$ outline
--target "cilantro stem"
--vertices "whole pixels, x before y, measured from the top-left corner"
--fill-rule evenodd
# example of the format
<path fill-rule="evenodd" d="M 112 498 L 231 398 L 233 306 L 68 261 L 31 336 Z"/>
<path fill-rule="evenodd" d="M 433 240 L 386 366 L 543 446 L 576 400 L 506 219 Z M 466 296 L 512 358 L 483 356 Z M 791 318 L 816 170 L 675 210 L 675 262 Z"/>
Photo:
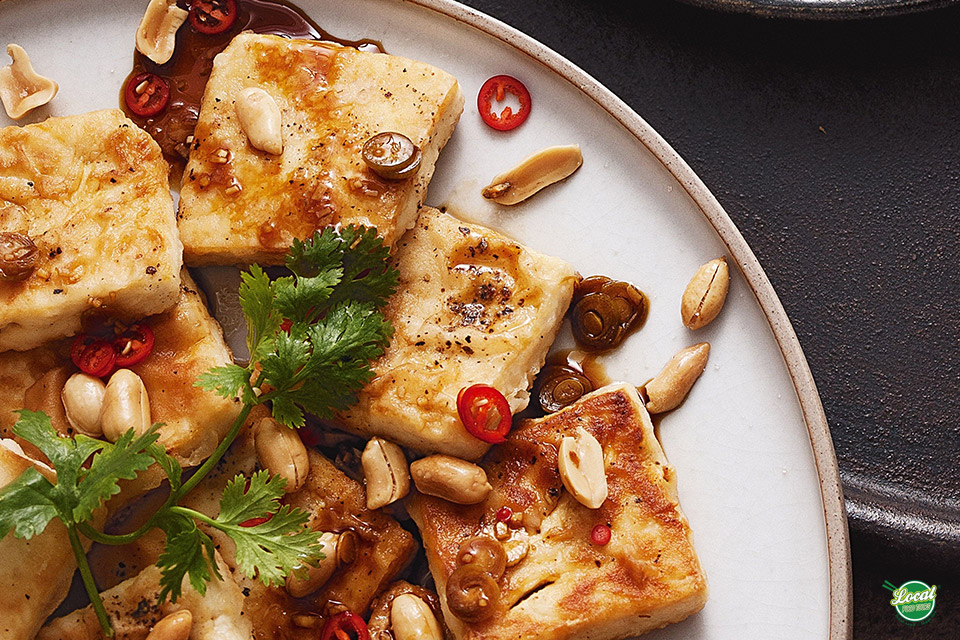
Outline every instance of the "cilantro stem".
<path fill-rule="evenodd" d="M 171 494 L 172 500 L 168 500 L 168 504 L 172 504 L 178 501 L 183 496 L 187 494 L 216 466 L 235 440 L 252 409 L 254 405 L 245 403 L 230 430 L 213 453 L 179 489 Z"/>
<path fill-rule="evenodd" d="M 214 527 L 215 528 L 221 530 L 225 530 L 222 524 L 211 518 L 195 510 L 186 507 L 178 506 L 173 506 L 168 510 L 172 513 L 177 513 L 194 519 Z"/>
<path fill-rule="evenodd" d="M 176 503 L 194 488 L 221 459 L 236 438 L 254 405 L 245 404 L 226 436 L 214 452 L 197 470 L 185 484 L 177 491 L 172 491 L 165 504 L 135 531 L 125 534 L 114 535 L 98 531 L 86 522 L 79 524 L 80 533 L 98 543 L 116 546 L 122 546 L 133 542 L 155 527 L 157 519 L 162 513 L 174 510 Z M 197 511 L 190 514 L 197 515 Z"/>
<path fill-rule="evenodd" d="M 75 525 L 68 525 L 67 529 L 70 542 L 76 558 L 81 577 L 90 600 L 104 633 L 108 637 L 114 637 L 114 632 L 98 589 L 93 578 L 91 569 L 77 531 Z"/>

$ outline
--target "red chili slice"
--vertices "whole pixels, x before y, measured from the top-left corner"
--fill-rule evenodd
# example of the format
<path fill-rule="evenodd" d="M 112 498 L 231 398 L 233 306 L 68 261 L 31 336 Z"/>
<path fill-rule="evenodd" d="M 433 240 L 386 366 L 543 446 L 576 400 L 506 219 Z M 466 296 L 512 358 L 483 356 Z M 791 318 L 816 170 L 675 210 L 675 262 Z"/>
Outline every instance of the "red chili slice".
<path fill-rule="evenodd" d="M 138 323 L 131 326 L 112 342 L 117 355 L 116 362 L 116 367 L 129 367 L 142 361 L 149 356 L 153 349 L 155 341 L 154 333 L 148 324 Z"/>
<path fill-rule="evenodd" d="M 324 625 L 321 632 L 320 640 L 369 640 L 370 636 L 365 621 L 358 615 L 349 611 L 345 611 L 331 617 Z"/>
<path fill-rule="evenodd" d="M 511 130 L 522 124 L 529 116 L 532 104 L 530 94 L 522 82 L 510 75 L 498 75 L 488 79 L 482 86 L 478 94 L 477 101 L 478 111 L 484 123 L 496 130 L 503 131 Z M 519 100 L 519 108 L 515 113 L 510 106 L 506 106 L 498 112 L 494 103 L 503 101 L 508 93 L 513 95 Z"/>
<path fill-rule="evenodd" d="M 124 96 L 127 107 L 138 117 L 148 117 L 156 115 L 165 109 L 169 101 L 170 91 L 169 83 L 163 78 L 153 73 L 142 73 L 129 80 L 125 88 Z"/>
<path fill-rule="evenodd" d="M 464 388 L 458 394 L 457 405 L 459 417 L 470 434 L 485 442 L 493 444 L 504 442 L 507 434 L 512 426 L 512 417 L 508 401 L 501 393 L 491 386 L 482 384 L 476 384 Z"/>
<path fill-rule="evenodd" d="M 235 0 L 191 0 L 189 12 L 189 19 L 194 29 L 201 33 L 211 35 L 221 33 L 229 29 L 237 19 L 237 5 Z"/>
<path fill-rule="evenodd" d="M 80 333 L 75 339 L 71 349 L 71 358 L 75 365 L 83 372 L 96 377 L 103 377 L 109 375 L 115 367 L 116 355 L 113 345 L 105 340 Z"/>
<path fill-rule="evenodd" d="M 498 522 L 508 522 L 513 514 L 512 510 L 508 507 L 504 506 L 497 510 L 495 517 Z"/>
<path fill-rule="evenodd" d="M 267 515 L 260 517 L 255 517 L 239 523 L 239 526 L 248 528 L 257 526 L 264 523 L 269 522 L 275 514 L 271 513 Z"/>
<path fill-rule="evenodd" d="M 606 545 L 610 541 L 612 534 L 610 527 L 603 524 L 599 524 L 594 527 L 591 533 L 591 541 L 595 544 L 601 546 Z"/>

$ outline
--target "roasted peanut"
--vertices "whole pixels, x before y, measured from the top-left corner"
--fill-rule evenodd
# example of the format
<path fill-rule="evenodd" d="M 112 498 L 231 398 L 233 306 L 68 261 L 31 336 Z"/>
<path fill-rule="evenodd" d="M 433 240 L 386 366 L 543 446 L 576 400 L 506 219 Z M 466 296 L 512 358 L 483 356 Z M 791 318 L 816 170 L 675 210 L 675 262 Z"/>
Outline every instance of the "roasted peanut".
<path fill-rule="evenodd" d="M 579 145 L 565 145 L 548 147 L 528 157 L 515 167 L 506 172 L 495 177 L 482 192 L 483 197 L 504 205 L 516 204 L 530 197 L 545 187 L 568 177 L 582 165 L 582 156 Z"/>
<path fill-rule="evenodd" d="M 15 120 L 20 118 L 33 109 L 48 103 L 54 98 L 58 90 L 58 84 L 51 79 L 40 75 L 35 71 L 25 50 L 17 44 L 9 44 L 6 51 L 12 60 L 11 64 L 0 69 L 0 99 L 8 116 Z"/>
<path fill-rule="evenodd" d="M 126 432 L 132 428 L 137 435 L 142 435 L 151 425 L 151 414 L 148 393 L 140 377 L 130 369 L 120 369 L 112 375 L 105 389 L 101 421 L 103 435 L 111 442 L 115 442 Z"/>
<path fill-rule="evenodd" d="M 439 624 L 429 605 L 417 596 L 410 593 L 398 595 L 392 602 L 390 616 L 392 632 L 395 640 L 443 640 L 444 636 Z"/>
<path fill-rule="evenodd" d="M 296 598 L 302 598 L 321 588 L 330 578 L 337 568 L 352 563 L 356 558 L 359 543 L 357 533 L 347 530 L 340 534 L 325 532 L 320 538 L 320 545 L 324 558 L 318 561 L 316 566 L 309 565 L 298 567 L 286 577 L 285 588 L 289 595 Z"/>
<path fill-rule="evenodd" d="M 103 431 L 101 422 L 106 386 L 99 378 L 83 373 L 75 373 L 66 382 L 61 392 L 61 398 L 64 406 L 66 417 L 71 426 L 82 434 L 94 437 L 102 435 Z"/>
<path fill-rule="evenodd" d="M 14 281 L 26 279 L 34 273 L 39 259 L 39 249 L 29 236 L 14 232 L 0 232 L 0 280 L 9 280 Z"/>
<path fill-rule="evenodd" d="M 366 484 L 367 509 L 377 509 L 390 504 L 406 496 L 409 490 L 410 479 L 407 461 L 401 448 L 395 444 L 375 436 L 367 444 L 361 457 Z"/>
<path fill-rule="evenodd" d="M 704 342 L 686 348 L 675 354 L 656 377 L 645 384 L 645 391 L 647 398 L 646 407 L 650 413 L 660 413 L 676 408 L 684 399 L 705 368 L 708 358 L 710 347 L 709 343 Z"/>
<path fill-rule="evenodd" d="M 174 52 L 176 33 L 188 16 L 188 11 L 178 7 L 175 0 L 151 0 L 139 25 L 136 34 L 136 49 L 155 63 L 162 65 L 169 61 Z"/>
<path fill-rule="evenodd" d="M 476 465 L 451 456 L 437 454 L 420 459 L 410 464 L 410 472 L 417 489 L 422 493 L 442 498 L 457 504 L 475 504 L 484 500 L 492 489 L 482 468 Z"/>
<path fill-rule="evenodd" d="M 722 308 L 728 291 L 729 283 L 729 270 L 724 256 L 702 265 L 687 285 L 681 300 L 681 315 L 684 325 L 693 330 L 699 329 L 707 325 L 718 315 Z"/>
<path fill-rule="evenodd" d="M 310 471 L 310 463 L 307 451 L 295 429 L 286 427 L 269 417 L 261 419 L 255 429 L 255 447 L 258 458 L 264 467 L 273 475 L 278 475 L 286 480 L 284 491 L 288 493 L 295 491 L 302 487 Z"/>
<path fill-rule="evenodd" d="M 602 448 L 596 438 L 582 427 L 578 427 L 576 436 L 564 436 L 561 442 L 558 457 L 559 470 L 562 482 L 567 490 L 578 502 L 591 509 L 599 508 L 606 499 L 608 493 Z"/>
<path fill-rule="evenodd" d="M 150 633 L 147 635 L 146 640 L 188 640 L 192 629 L 193 620 L 192 613 L 188 610 L 184 609 L 166 616 L 156 623 Z"/>
<path fill-rule="evenodd" d="M 240 126 L 253 147 L 274 155 L 282 155 L 283 148 L 281 111 L 273 97 L 263 89 L 256 87 L 249 87 L 242 90 L 236 99 L 235 108 Z"/>

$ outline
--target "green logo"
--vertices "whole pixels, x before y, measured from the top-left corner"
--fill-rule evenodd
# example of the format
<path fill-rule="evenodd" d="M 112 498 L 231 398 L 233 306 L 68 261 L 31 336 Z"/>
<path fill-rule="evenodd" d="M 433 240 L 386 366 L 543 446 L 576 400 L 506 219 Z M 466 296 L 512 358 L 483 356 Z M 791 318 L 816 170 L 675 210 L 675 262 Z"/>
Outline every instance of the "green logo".
<path fill-rule="evenodd" d="M 934 612 L 938 586 L 934 585 L 928 585 L 922 581 L 913 580 L 903 583 L 899 588 L 885 580 L 884 587 L 892 592 L 890 603 L 896 610 L 899 616 L 908 623 L 915 623 L 924 621 L 930 618 Z"/>

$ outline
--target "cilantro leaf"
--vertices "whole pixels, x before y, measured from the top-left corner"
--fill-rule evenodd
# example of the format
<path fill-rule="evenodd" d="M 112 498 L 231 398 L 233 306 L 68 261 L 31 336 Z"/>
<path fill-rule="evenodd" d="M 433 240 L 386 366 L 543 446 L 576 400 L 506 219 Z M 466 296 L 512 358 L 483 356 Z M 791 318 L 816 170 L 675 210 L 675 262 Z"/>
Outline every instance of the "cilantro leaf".
<path fill-rule="evenodd" d="M 369 363 L 384 353 L 393 327 L 376 309 L 372 303 L 349 302 L 338 306 L 328 311 L 325 316 L 305 329 L 305 339 L 283 334 L 277 336 L 275 353 L 266 356 L 261 362 L 263 380 L 275 389 L 271 394 L 274 418 L 286 425 L 298 427 L 303 425 L 303 412 L 294 405 L 299 405 L 321 418 L 331 418 L 334 411 L 346 409 L 356 401 L 356 393 L 374 376 Z"/>
<path fill-rule="evenodd" d="M 286 277 L 277 279 L 273 283 L 277 309 L 283 317 L 294 322 L 310 322 L 322 306 L 327 302 L 335 287 L 341 280 L 342 270 L 338 267 L 322 271 L 316 277 Z"/>
<path fill-rule="evenodd" d="M 236 558 L 240 570 L 249 577 L 256 577 L 268 586 L 279 585 L 295 566 L 321 557 L 319 542 L 320 533 L 304 527 L 309 517 L 307 512 L 284 505 L 277 510 L 286 483 L 283 478 L 260 471 L 251 476 L 247 487 L 247 479 L 240 474 L 228 483 L 221 501 L 221 510 L 213 525 L 225 532 L 236 543 Z M 242 526 L 243 523 L 266 514 L 273 514 L 269 520 L 254 526 Z"/>
<path fill-rule="evenodd" d="M 182 484 L 182 468 L 179 462 L 164 449 L 161 445 L 155 443 L 146 449 L 150 456 L 154 459 L 164 472 L 170 482 L 171 491 L 175 492 L 179 491 Z"/>
<path fill-rule="evenodd" d="M 328 305 L 333 306 L 349 300 L 372 303 L 381 308 L 395 289 L 398 281 L 398 272 L 388 265 L 389 249 L 378 235 L 376 228 L 350 225 L 338 231 L 330 226 L 305 243 L 295 242 L 286 261 L 287 267 L 300 278 L 314 277 L 331 263 L 338 263 L 341 273 L 340 283 L 329 296 Z"/>
<path fill-rule="evenodd" d="M 75 439 L 63 437 L 52 427 L 49 416 L 42 412 L 23 410 L 18 411 L 20 417 L 12 430 L 14 434 L 30 442 L 43 452 L 57 472 L 57 492 L 69 499 L 77 497 L 76 486 L 79 481 L 83 465 L 92 454 L 109 446 L 107 442 L 89 438 Z"/>
<path fill-rule="evenodd" d="M 11 483 L 0 489 L 0 540 L 13 530 L 17 538 L 29 539 L 43 532 L 51 520 L 59 515 L 55 486 L 34 468 L 28 468 Z"/>
<path fill-rule="evenodd" d="M 201 375 L 195 383 L 195 386 L 214 392 L 222 397 L 230 399 L 240 396 L 246 403 L 255 403 L 255 399 L 250 382 L 251 373 L 249 369 L 235 364 L 231 364 L 213 368 Z"/>
<path fill-rule="evenodd" d="M 187 514 L 177 512 L 172 507 L 158 523 L 166 535 L 166 545 L 156 564 L 161 570 L 159 601 L 163 602 L 168 596 L 173 603 L 181 596 L 183 579 L 188 576 L 190 585 L 202 596 L 206 593 L 206 583 L 215 578 L 223 580 L 214 558 L 215 548 L 212 539 L 197 527 L 196 522 Z"/>
<path fill-rule="evenodd" d="M 241 474 L 237 475 L 228 482 L 221 499 L 221 508 L 217 521 L 223 524 L 239 524 L 254 518 L 276 511 L 279 506 L 279 500 L 284 494 L 285 479 L 279 476 L 270 476 L 267 471 L 262 470 L 254 473 L 249 479 Z"/>
<path fill-rule="evenodd" d="M 159 425 L 155 424 L 142 435 L 136 438 L 133 428 L 124 433 L 114 444 L 104 443 L 82 435 L 75 436 L 78 446 L 98 444 L 103 445 L 99 452 L 95 454 L 88 469 L 82 473 L 82 477 L 78 485 L 77 503 L 72 510 L 72 521 L 78 523 L 91 519 L 94 511 L 98 508 L 110 497 L 120 492 L 119 479 L 133 480 L 139 472 L 146 470 L 155 460 L 148 449 L 157 442 Z"/>
<path fill-rule="evenodd" d="M 274 294 L 270 278 L 259 265 L 253 264 L 249 271 L 241 274 L 241 284 L 239 290 L 239 299 L 246 319 L 248 331 L 248 346 L 250 354 L 250 361 L 254 362 L 260 358 L 264 352 L 269 350 L 272 337 L 276 334 L 282 320 L 274 305 Z"/>

